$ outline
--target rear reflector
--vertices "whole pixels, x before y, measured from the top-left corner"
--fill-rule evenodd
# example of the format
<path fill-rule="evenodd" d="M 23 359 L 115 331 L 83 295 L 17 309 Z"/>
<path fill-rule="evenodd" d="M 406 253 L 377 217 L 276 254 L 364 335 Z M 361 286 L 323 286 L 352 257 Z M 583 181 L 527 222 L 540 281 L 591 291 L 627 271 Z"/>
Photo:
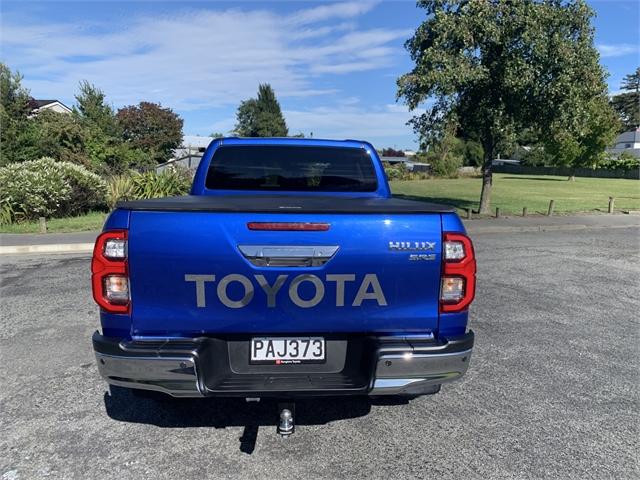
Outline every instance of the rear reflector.
<path fill-rule="evenodd" d="M 330 224 L 326 223 L 288 222 L 248 222 L 247 226 L 249 230 L 262 231 L 326 231 L 330 229 Z"/>

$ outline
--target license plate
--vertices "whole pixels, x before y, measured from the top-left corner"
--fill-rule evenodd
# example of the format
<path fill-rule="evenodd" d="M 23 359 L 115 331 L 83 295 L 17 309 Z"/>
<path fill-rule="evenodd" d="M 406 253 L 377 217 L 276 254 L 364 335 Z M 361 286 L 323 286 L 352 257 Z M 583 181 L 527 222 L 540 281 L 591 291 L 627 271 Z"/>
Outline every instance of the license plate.
<path fill-rule="evenodd" d="M 325 363 L 325 340 L 321 337 L 260 337 L 251 339 L 251 345 L 250 364 L 273 364 L 277 365 L 296 364 L 321 363 Z"/>

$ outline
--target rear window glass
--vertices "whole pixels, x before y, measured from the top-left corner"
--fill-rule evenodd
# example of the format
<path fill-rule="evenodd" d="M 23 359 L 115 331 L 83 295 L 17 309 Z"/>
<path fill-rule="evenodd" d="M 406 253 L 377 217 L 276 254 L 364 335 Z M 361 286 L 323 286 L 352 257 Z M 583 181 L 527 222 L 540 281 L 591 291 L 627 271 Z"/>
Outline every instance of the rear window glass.
<path fill-rule="evenodd" d="M 365 150 L 360 148 L 289 146 L 222 146 L 216 150 L 209 167 L 205 184 L 208 189 L 286 191 L 319 191 L 323 192 L 350 191 L 368 192 L 377 190 L 376 174 L 370 157 Z"/>

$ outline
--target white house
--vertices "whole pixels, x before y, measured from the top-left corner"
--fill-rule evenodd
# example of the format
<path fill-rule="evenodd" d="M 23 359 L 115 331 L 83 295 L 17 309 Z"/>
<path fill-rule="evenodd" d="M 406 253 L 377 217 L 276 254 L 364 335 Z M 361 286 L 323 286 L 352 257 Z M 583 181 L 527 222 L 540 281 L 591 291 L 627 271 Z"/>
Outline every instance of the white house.
<path fill-rule="evenodd" d="M 50 110 L 59 113 L 63 113 L 70 114 L 72 110 L 61 102 L 57 100 L 40 100 L 31 98 L 29 105 L 31 108 L 31 114 L 32 116 L 36 115 L 42 111 L 46 110 Z"/>
<path fill-rule="evenodd" d="M 606 150 L 611 154 L 619 154 L 624 152 L 628 152 L 632 154 L 636 157 L 640 158 L 640 128 L 625 132 L 619 135 L 616 139 L 614 146 Z"/>

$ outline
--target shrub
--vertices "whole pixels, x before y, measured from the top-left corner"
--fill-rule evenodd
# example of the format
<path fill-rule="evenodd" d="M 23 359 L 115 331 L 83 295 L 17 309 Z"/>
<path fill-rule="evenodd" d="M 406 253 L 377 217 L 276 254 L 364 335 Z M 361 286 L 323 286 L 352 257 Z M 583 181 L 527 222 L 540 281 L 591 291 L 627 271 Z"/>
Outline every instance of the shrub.
<path fill-rule="evenodd" d="M 46 158 L 9 165 L 0 168 L 0 202 L 3 206 L 8 204 L 7 210 L 14 220 L 18 218 L 31 219 L 41 216 L 52 217 L 83 213 L 90 210 L 104 206 L 106 198 L 106 184 L 100 177 L 90 172 L 84 167 L 66 162 L 57 162 L 50 158 Z"/>
<path fill-rule="evenodd" d="M 401 179 L 402 177 L 402 173 L 399 168 L 390 167 L 385 169 L 387 176 L 388 180 L 394 180 Z"/>
<path fill-rule="evenodd" d="M 7 200 L 3 199 L 0 202 L 0 225 L 7 225 L 12 223 L 14 218 L 14 212 L 12 206 Z"/>
<path fill-rule="evenodd" d="M 184 195 L 188 193 L 191 185 L 191 176 L 188 170 L 184 168 L 174 167 L 170 167 L 160 173 L 156 173 L 152 171 L 134 174 L 132 178 L 132 196 L 137 199 L 156 198 L 172 196 Z"/>
<path fill-rule="evenodd" d="M 463 157 L 450 152 L 445 153 L 444 155 L 437 151 L 432 151 L 427 154 L 427 160 L 431 167 L 431 172 L 436 176 L 454 178 L 458 176 L 458 170 L 463 164 Z"/>
<path fill-rule="evenodd" d="M 58 162 L 56 165 L 60 168 L 66 181 L 71 188 L 71 194 L 68 202 L 63 207 L 65 208 L 59 213 L 63 215 L 76 215 L 90 211 L 104 208 L 106 205 L 107 187 L 106 183 L 102 178 L 79 165 L 68 162 Z"/>
<path fill-rule="evenodd" d="M 126 174 L 112 177 L 108 180 L 107 187 L 107 203 L 109 208 L 113 209 L 118 201 L 123 200 L 128 200 L 133 198 L 133 182 L 131 176 Z"/>
<path fill-rule="evenodd" d="M 638 170 L 640 167 L 640 159 L 629 152 L 623 152 L 617 155 L 613 155 L 599 163 L 597 166 L 598 169 L 615 170 L 625 170 L 623 171 Z"/>

